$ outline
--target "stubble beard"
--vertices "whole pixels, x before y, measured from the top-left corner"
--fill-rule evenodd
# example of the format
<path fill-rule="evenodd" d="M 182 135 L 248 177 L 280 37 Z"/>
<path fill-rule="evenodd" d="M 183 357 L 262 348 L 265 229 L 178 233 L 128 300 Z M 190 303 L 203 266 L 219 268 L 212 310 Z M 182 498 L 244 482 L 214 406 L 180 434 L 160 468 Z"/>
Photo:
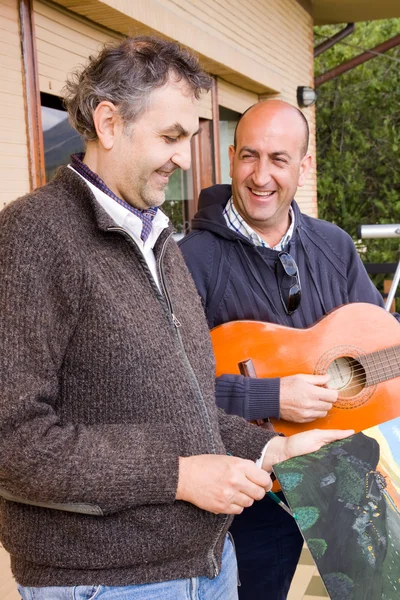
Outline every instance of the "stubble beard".
<path fill-rule="evenodd" d="M 142 190 L 141 195 L 141 199 L 146 208 L 154 208 L 162 206 L 165 201 L 165 195 L 167 184 L 166 184 L 159 188 L 157 188 L 146 182 Z"/>

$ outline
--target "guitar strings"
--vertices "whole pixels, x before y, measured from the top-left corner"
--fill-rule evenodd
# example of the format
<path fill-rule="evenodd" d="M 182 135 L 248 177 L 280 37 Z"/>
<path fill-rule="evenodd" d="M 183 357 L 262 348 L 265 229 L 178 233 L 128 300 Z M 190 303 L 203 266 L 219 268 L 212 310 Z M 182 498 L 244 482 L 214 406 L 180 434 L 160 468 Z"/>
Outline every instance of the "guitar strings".
<path fill-rule="evenodd" d="M 368 364 L 366 365 L 372 376 L 370 379 L 370 385 L 381 382 L 382 381 L 381 376 L 382 372 L 386 374 L 388 367 L 390 370 L 390 375 L 387 379 L 399 376 L 399 363 L 395 356 L 393 358 L 387 356 L 385 360 L 381 360 L 379 365 L 376 364 L 372 354 L 373 364 Z M 370 355 L 360 355 L 348 362 L 354 376 L 352 378 L 352 385 L 344 388 L 348 391 L 355 389 L 361 385 L 366 383 L 367 380 L 365 367 L 356 359 L 362 358 L 367 363 L 371 361 Z M 374 375 L 378 375 L 378 381 L 374 381 Z M 385 349 L 386 355 L 388 354 Z"/>
<path fill-rule="evenodd" d="M 369 371 L 374 375 L 386 374 L 387 370 L 390 369 L 392 375 L 396 377 L 400 375 L 400 365 L 396 358 L 392 360 L 388 358 L 384 361 L 380 361 L 379 365 L 374 362 L 374 364 L 367 364 L 365 368 L 359 361 L 355 360 L 351 361 L 348 365 L 353 369 L 353 373 Z M 354 365 L 360 365 L 357 367 Z"/>
<path fill-rule="evenodd" d="M 385 369 L 388 367 L 394 371 L 393 367 L 396 367 L 400 374 L 400 363 L 395 356 L 393 358 L 388 357 L 384 360 L 380 360 L 378 365 L 373 358 L 372 361 L 374 362 L 366 365 L 368 370 L 375 371 L 375 373 L 385 372 Z M 361 371 L 365 371 L 365 368 L 362 363 L 358 359 L 362 359 L 366 364 L 372 360 L 368 358 L 368 355 L 362 356 L 360 355 L 349 361 L 349 366 L 354 369 L 354 372 Z M 358 364 L 358 368 L 354 366 Z"/>

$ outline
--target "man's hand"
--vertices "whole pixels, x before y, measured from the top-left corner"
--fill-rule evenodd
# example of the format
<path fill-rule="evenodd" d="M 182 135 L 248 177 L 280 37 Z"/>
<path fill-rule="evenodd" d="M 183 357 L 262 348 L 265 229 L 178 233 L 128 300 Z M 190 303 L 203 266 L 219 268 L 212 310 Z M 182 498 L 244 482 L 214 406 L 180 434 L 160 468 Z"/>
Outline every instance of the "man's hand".
<path fill-rule="evenodd" d="M 199 455 L 179 458 L 179 478 L 176 499 L 187 501 L 205 510 L 218 514 L 240 514 L 244 508 L 252 505 L 254 501 L 262 499 L 267 491 L 271 490 L 272 484 L 270 476 L 251 461 L 235 457 L 222 455 Z"/>
<path fill-rule="evenodd" d="M 338 392 L 324 387 L 330 379 L 330 375 L 315 375 L 300 374 L 281 378 L 280 387 L 280 418 L 289 421 L 300 423 L 310 422 L 318 418 L 325 417 L 332 406 L 336 401 L 338 396 Z"/>
<path fill-rule="evenodd" d="M 316 429 L 284 437 L 278 436 L 269 441 L 262 466 L 265 470 L 271 472 L 274 464 L 298 456 L 314 452 L 318 450 L 325 445 L 334 441 L 342 439 L 354 434 L 354 430 L 323 430 Z"/>

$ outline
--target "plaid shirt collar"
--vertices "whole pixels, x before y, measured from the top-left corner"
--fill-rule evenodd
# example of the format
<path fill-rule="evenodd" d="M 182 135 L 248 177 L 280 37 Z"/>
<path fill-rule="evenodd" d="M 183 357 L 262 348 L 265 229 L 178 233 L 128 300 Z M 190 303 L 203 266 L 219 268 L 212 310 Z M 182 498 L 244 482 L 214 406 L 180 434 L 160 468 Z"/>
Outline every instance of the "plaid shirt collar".
<path fill-rule="evenodd" d="M 73 167 L 79 174 L 96 187 L 114 200 L 119 204 L 139 218 L 142 222 L 141 240 L 145 243 L 152 230 L 152 222 L 157 212 L 158 208 L 154 207 L 144 210 L 140 210 L 135 208 L 112 192 L 101 178 L 88 167 L 83 161 L 84 153 L 71 155 L 71 163 Z"/>
<path fill-rule="evenodd" d="M 262 239 L 244 220 L 234 207 L 233 199 L 231 196 L 225 207 L 223 213 L 227 226 L 232 230 L 243 235 L 245 237 L 255 245 L 270 248 L 269 244 Z M 290 205 L 289 212 L 291 223 L 289 228 L 279 243 L 272 248 L 273 250 L 282 251 L 287 246 L 293 235 L 295 223 L 294 212 Z"/>

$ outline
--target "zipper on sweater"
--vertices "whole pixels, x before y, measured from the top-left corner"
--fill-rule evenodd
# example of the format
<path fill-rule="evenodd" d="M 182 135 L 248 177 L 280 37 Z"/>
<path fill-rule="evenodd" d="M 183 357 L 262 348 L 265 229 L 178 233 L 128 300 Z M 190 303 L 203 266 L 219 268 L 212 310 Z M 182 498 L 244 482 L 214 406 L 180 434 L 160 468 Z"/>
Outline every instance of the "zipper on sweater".
<path fill-rule="evenodd" d="M 196 396 L 199 402 L 200 409 L 203 414 L 211 447 L 211 453 L 216 454 L 216 450 L 212 432 L 211 424 L 206 406 L 197 379 L 187 355 L 179 329 L 181 325 L 178 320 L 179 325 L 176 326 L 176 334 L 179 341 L 184 359 L 191 376 L 196 392 Z M 226 515 L 218 531 L 214 541 L 207 555 L 207 557 L 211 565 L 211 578 L 218 576 L 219 570 L 215 554 L 215 549 L 218 542 L 226 527 L 229 515 Z M 173 305 L 168 291 L 163 264 L 164 257 L 167 243 L 171 236 L 165 240 L 160 253 L 159 270 L 161 285 L 171 314 L 174 319 Z"/>
<path fill-rule="evenodd" d="M 227 522 L 229 518 L 229 515 L 225 515 L 224 519 L 218 531 L 214 542 L 211 547 L 207 557 L 210 561 L 212 565 L 211 576 L 210 578 L 212 579 L 218 576 L 220 572 L 216 559 L 215 554 L 215 549 L 218 542 L 226 527 Z"/>
<path fill-rule="evenodd" d="M 163 264 L 165 254 L 167 245 L 172 235 L 171 233 L 164 241 L 161 249 L 159 263 L 159 268 L 160 284 L 164 294 L 161 294 L 159 289 L 153 278 L 146 262 L 140 250 L 137 251 L 137 255 L 160 301 L 165 305 L 182 352 L 183 359 L 188 372 L 190 381 L 196 397 L 204 422 L 209 443 L 211 454 L 216 454 L 216 449 L 210 420 L 205 402 L 192 366 L 187 356 L 186 352 L 180 332 L 181 324 L 174 314 L 173 305 L 168 291 Z M 215 548 L 226 526 L 229 517 L 227 514 L 218 530 L 214 541 L 207 555 L 208 560 L 211 564 L 211 577 L 215 577 L 219 574 L 219 570 L 215 555 Z M 117 232 L 121 234 L 134 245 L 136 253 L 137 246 L 135 241 L 125 229 L 117 227 L 110 227 L 107 231 Z"/>
<path fill-rule="evenodd" d="M 174 324 L 176 328 L 181 327 L 181 323 L 177 318 L 174 313 L 172 303 L 166 286 L 165 277 L 163 266 L 163 261 L 167 245 L 172 235 L 171 233 L 165 240 L 161 249 L 159 262 L 160 280 L 161 287 L 163 291 L 164 295 L 166 301 Z"/>
<path fill-rule="evenodd" d="M 167 286 L 163 264 L 167 244 L 172 234 L 171 233 L 164 242 L 160 252 L 159 269 L 160 282 L 162 287 L 165 299 L 167 303 L 172 320 L 173 320 L 178 341 L 182 351 L 182 355 L 186 366 L 189 373 L 191 382 L 203 417 L 212 454 L 216 454 L 216 448 L 212 433 L 211 423 L 201 390 L 192 366 L 187 356 L 180 331 L 181 324 L 174 314 L 172 301 Z M 179 325 L 175 325 L 174 318 L 176 321 Z"/>
<path fill-rule="evenodd" d="M 145 272 L 148 277 L 153 288 L 162 304 L 166 305 L 168 316 L 170 317 L 175 328 L 181 327 L 181 324 L 177 318 L 173 313 L 172 304 L 167 293 L 166 294 L 165 284 L 160 280 L 160 285 L 164 295 L 160 291 L 153 277 L 145 259 L 132 236 L 125 229 L 118 227 L 109 227 L 106 231 L 121 233 L 125 239 L 134 245 L 135 252 Z M 165 253 L 165 248 L 172 235 L 171 232 L 164 242 L 162 247 L 161 254 Z"/>

